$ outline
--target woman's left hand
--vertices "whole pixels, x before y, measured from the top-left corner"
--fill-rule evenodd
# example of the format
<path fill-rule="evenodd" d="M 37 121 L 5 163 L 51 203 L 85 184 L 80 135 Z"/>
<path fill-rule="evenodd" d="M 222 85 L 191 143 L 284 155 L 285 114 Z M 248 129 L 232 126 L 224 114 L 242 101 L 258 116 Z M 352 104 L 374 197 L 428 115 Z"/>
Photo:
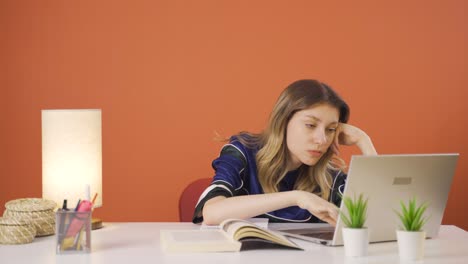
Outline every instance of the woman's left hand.
<path fill-rule="evenodd" d="M 377 155 L 376 151 L 369 136 L 362 130 L 355 126 L 343 123 L 340 123 L 337 129 L 334 141 L 332 145 L 332 149 L 335 154 L 339 155 L 339 145 L 345 145 L 347 146 L 356 145 L 360 148 L 364 155 Z"/>

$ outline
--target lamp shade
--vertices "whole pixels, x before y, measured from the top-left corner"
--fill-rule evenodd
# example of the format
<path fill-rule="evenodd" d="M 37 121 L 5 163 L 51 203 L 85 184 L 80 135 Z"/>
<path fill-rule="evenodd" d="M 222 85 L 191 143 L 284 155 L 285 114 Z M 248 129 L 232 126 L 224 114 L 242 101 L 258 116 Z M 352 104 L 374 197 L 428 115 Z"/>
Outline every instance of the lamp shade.
<path fill-rule="evenodd" d="M 102 207 L 102 147 L 101 124 L 101 109 L 58 109 L 56 110 L 42 110 L 42 192 L 43 198 L 53 200 L 60 206 L 66 198 L 67 199 L 69 208 L 73 208 L 77 203 L 79 199 L 90 199 L 89 195 L 99 194 L 98 195 L 93 207 Z"/>

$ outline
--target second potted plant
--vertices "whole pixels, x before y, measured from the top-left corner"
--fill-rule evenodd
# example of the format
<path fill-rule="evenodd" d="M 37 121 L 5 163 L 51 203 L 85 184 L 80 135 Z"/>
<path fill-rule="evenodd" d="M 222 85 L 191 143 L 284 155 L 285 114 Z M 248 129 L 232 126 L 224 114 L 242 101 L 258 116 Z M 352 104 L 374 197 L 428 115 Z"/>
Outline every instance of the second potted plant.
<path fill-rule="evenodd" d="M 402 202 L 400 202 L 401 206 L 401 212 L 396 212 L 400 219 L 402 224 L 402 230 L 397 230 L 397 240 L 400 258 L 404 260 L 419 260 L 423 258 L 424 254 L 424 245 L 426 234 L 423 228 L 424 224 L 427 222 L 427 218 L 423 216 L 425 211 L 427 208 L 427 204 L 423 203 L 418 206 L 416 204 L 416 198 L 410 199 L 407 206 Z"/>
<path fill-rule="evenodd" d="M 348 212 L 347 215 L 340 211 L 341 220 L 342 220 L 346 227 L 342 229 L 344 248 L 345 246 L 345 255 L 348 256 L 358 257 L 367 255 L 367 251 L 369 242 L 369 232 L 368 228 L 364 226 L 366 220 L 367 212 L 367 205 L 368 199 L 364 199 L 361 193 L 358 198 L 354 197 L 354 199 L 347 197 L 343 197 L 343 201 Z"/>

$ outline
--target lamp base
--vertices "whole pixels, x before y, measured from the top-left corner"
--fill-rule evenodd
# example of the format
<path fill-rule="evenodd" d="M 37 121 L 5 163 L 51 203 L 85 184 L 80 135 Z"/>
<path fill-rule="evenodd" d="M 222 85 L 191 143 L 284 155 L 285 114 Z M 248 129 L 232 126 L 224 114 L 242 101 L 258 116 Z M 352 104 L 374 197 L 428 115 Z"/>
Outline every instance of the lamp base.
<path fill-rule="evenodd" d="M 103 223 L 101 219 L 97 218 L 92 218 L 91 226 L 92 224 L 91 229 L 94 230 L 99 229 L 103 227 Z"/>

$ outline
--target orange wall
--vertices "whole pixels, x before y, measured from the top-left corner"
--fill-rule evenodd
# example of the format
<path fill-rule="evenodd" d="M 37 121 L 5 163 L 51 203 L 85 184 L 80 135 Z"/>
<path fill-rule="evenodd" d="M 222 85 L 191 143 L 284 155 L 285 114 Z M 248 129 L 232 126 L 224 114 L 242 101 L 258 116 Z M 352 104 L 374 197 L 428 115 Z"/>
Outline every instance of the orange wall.
<path fill-rule="evenodd" d="M 468 83 L 467 64 L 467 1 L 362 1 L 356 2 L 288 1 L 20 1 L 0 1 L 0 68 L 0 206 L 10 199 L 41 196 L 41 145 L 40 110 L 46 108 L 103 108 L 103 162 L 104 206 L 95 212 L 106 221 L 178 221 L 177 200 L 184 186 L 193 179 L 212 176 L 211 161 L 217 156 L 221 145 L 213 140 L 214 130 L 226 136 L 241 130 L 260 131 L 277 96 L 288 83 L 301 78 L 317 78 L 329 83 L 348 101 L 352 108 L 351 121 L 368 132 L 380 153 L 412 153 L 457 152 L 461 154 L 443 222 L 468 229 L 468 195 L 465 189 L 468 185 L 467 92 Z M 345 159 L 357 151 L 345 150 Z"/>

